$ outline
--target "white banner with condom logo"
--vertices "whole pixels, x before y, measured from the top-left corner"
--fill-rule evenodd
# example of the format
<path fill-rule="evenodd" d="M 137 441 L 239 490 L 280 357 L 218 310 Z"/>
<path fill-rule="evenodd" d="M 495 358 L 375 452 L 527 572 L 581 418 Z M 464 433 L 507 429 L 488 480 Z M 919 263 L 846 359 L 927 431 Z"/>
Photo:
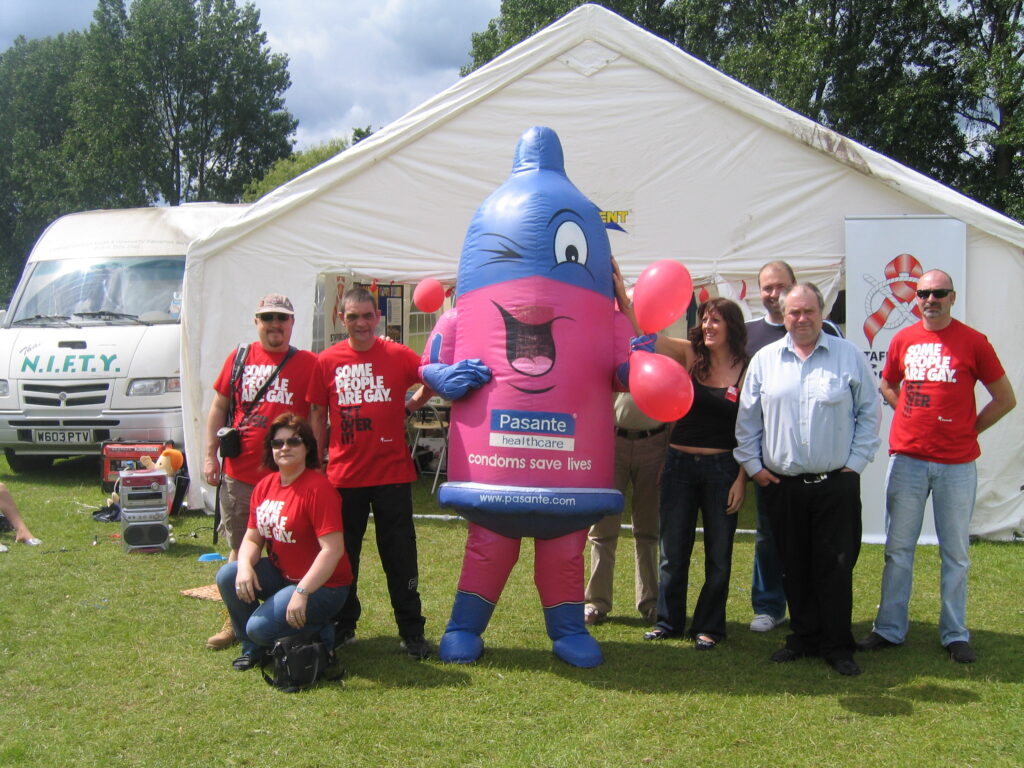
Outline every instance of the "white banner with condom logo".
<path fill-rule="evenodd" d="M 880 378 L 890 341 L 899 330 L 920 320 L 915 301 L 917 280 L 927 270 L 940 269 L 948 273 L 957 289 L 957 300 L 952 309 L 953 316 L 963 321 L 966 295 L 966 224 L 948 216 L 848 217 L 845 222 L 846 242 L 846 337 L 863 351 L 876 377 Z M 874 462 L 869 465 L 861 479 L 863 510 L 863 540 L 869 542 L 885 542 L 885 483 L 888 460 L 888 434 L 893 411 L 884 406 L 881 430 L 882 443 Z M 929 502 L 919 543 L 937 543 Z"/>

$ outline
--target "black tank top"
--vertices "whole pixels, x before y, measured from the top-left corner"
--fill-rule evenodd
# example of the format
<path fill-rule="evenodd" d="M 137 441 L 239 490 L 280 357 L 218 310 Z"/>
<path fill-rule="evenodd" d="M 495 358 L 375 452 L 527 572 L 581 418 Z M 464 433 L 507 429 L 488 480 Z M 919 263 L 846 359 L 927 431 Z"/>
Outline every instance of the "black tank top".
<path fill-rule="evenodd" d="M 693 378 L 694 399 L 690 411 L 675 423 L 670 440 L 671 444 L 715 449 L 730 450 L 736 447 L 735 428 L 738 411 L 738 396 L 735 402 L 725 398 L 729 388 L 706 387 Z"/>

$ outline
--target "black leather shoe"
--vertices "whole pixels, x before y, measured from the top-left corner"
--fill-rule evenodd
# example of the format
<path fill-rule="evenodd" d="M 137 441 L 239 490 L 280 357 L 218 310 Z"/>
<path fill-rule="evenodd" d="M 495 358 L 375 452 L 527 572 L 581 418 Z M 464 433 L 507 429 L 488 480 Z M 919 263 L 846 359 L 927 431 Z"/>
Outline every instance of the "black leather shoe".
<path fill-rule="evenodd" d="M 264 655 L 263 652 L 258 652 L 247 653 L 243 654 L 235 659 L 232 664 L 233 668 L 237 671 L 247 671 L 255 667 L 260 665 Z"/>
<path fill-rule="evenodd" d="M 405 650 L 407 654 L 419 660 L 425 659 L 430 656 L 431 650 L 430 644 L 426 640 L 423 635 L 404 637 L 401 642 L 401 647 Z"/>
<path fill-rule="evenodd" d="M 805 655 L 787 647 L 783 647 L 772 654 L 770 658 L 771 661 L 777 663 L 786 663 L 796 661 Z"/>
<path fill-rule="evenodd" d="M 901 643 L 895 643 L 873 631 L 856 642 L 857 649 L 861 651 L 875 651 L 891 647 L 899 647 Z"/>
<path fill-rule="evenodd" d="M 828 660 L 828 664 L 840 674 L 846 676 L 855 676 L 861 674 L 861 669 L 852 659 L 840 658 L 842 659 Z"/>
<path fill-rule="evenodd" d="M 951 660 L 960 663 L 972 663 L 976 661 L 977 657 L 976 653 L 967 641 L 955 641 L 944 647 L 949 654 Z"/>
<path fill-rule="evenodd" d="M 681 634 L 672 632 L 662 627 L 656 627 L 642 635 L 644 640 L 653 641 L 668 639 L 672 638 L 672 639 L 681 637 Z"/>
<path fill-rule="evenodd" d="M 704 651 L 716 649 L 717 641 L 710 635 L 701 634 L 694 637 L 695 650 Z"/>
<path fill-rule="evenodd" d="M 336 629 L 335 648 L 351 644 L 356 643 L 356 635 L 354 629 Z"/>

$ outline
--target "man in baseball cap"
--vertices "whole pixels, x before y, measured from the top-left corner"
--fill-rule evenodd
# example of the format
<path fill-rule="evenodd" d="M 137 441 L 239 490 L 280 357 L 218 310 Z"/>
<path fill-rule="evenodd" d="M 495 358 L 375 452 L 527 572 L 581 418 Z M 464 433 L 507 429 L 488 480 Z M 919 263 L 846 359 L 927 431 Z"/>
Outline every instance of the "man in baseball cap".
<path fill-rule="evenodd" d="M 289 345 L 296 318 L 292 302 L 281 293 L 269 293 L 259 300 L 253 315 L 259 341 L 231 350 L 214 385 L 215 395 L 207 418 L 206 451 L 203 476 L 208 484 L 223 486 L 219 493 L 223 530 L 230 543 L 229 560 L 235 560 L 249 521 L 249 503 L 254 485 L 270 471 L 262 465 L 263 446 L 267 428 L 279 414 L 290 411 L 307 420 L 309 411 L 305 392 L 318 358 L 309 351 L 295 349 Z M 238 431 L 241 445 L 240 453 L 229 457 L 220 457 L 218 431 L 230 426 Z M 215 650 L 229 647 L 237 640 L 229 620 L 225 620 L 222 630 L 208 639 L 207 647 Z M 233 406 L 230 425 L 227 418 L 229 406 Z"/>

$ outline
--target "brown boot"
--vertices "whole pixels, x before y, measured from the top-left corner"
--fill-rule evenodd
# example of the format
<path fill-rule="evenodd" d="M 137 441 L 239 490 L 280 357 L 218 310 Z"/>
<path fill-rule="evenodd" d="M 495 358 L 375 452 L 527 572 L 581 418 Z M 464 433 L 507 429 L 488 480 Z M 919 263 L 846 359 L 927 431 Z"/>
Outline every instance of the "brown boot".
<path fill-rule="evenodd" d="M 207 649 L 214 650 L 222 650 L 234 645 L 237 641 L 229 616 L 227 616 L 220 631 L 209 638 L 206 643 Z"/>

